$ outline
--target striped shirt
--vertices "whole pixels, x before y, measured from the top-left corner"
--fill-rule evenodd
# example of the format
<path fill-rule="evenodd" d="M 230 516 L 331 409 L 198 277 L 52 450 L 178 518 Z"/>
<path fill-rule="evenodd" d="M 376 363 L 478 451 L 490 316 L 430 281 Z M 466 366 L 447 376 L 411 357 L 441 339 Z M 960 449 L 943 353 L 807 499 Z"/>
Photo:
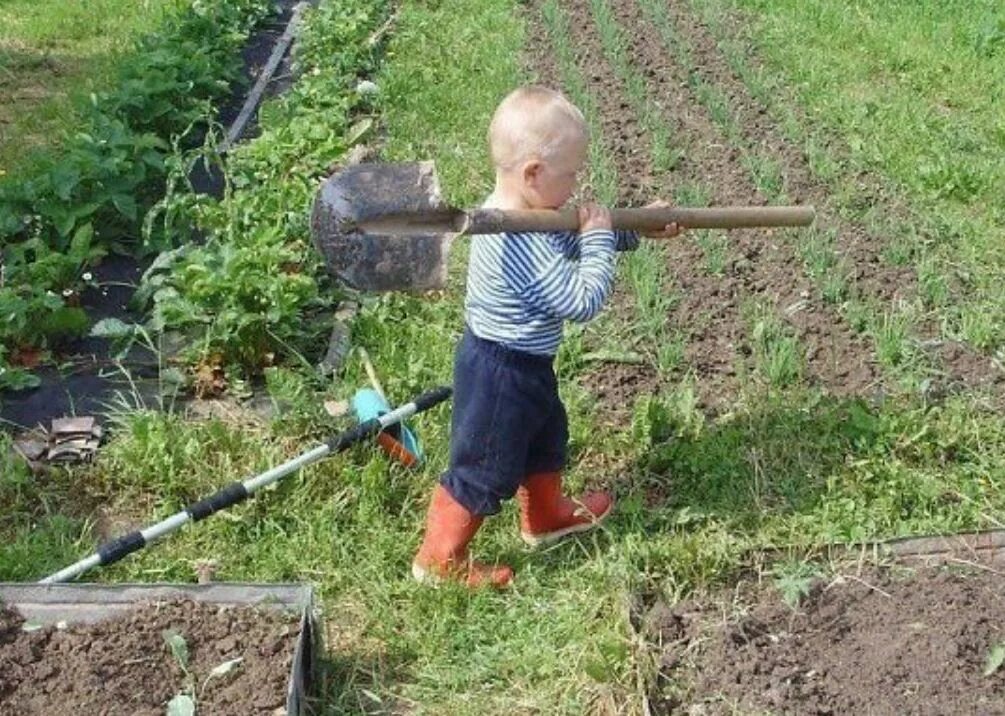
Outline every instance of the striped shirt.
<path fill-rule="evenodd" d="M 553 356 L 561 343 L 563 324 L 567 320 L 583 322 L 596 317 L 614 285 L 614 252 L 637 248 L 639 238 L 636 232 L 617 232 L 601 229 L 579 234 L 574 232 L 516 233 L 480 235 L 472 238 L 465 305 L 467 325 L 476 336 L 499 343 L 509 348 L 537 355 Z"/>

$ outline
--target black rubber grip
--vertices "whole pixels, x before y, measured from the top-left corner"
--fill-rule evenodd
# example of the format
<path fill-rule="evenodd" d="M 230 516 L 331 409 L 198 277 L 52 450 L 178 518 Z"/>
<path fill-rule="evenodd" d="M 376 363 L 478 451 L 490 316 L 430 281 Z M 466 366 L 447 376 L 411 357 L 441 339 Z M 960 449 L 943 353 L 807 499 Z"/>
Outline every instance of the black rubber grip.
<path fill-rule="evenodd" d="M 214 513 L 242 501 L 250 495 L 242 482 L 233 482 L 212 495 L 190 506 L 186 510 L 191 517 L 193 521 L 199 521 L 208 517 Z"/>
<path fill-rule="evenodd" d="M 100 558 L 100 565 L 109 565 L 142 548 L 147 544 L 140 531 L 135 531 L 114 539 L 98 547 L 97 552 Z"/>
<path fill-rule="evenodd" d="M 351 445 L 365 439 L 381 431 L 381 424 L 378 419 L 373 418 L 333 437 L 328 440 L 327 444 L 332 453 L 336 453 L 346 449 Z"/>
<path fill-rule="evenodd" d="M 424 393 L 414 400 L 417 409 L 416 413 L 422 412 L 450 398 L 453 390 L 449 387 L 443 386 Z"/>

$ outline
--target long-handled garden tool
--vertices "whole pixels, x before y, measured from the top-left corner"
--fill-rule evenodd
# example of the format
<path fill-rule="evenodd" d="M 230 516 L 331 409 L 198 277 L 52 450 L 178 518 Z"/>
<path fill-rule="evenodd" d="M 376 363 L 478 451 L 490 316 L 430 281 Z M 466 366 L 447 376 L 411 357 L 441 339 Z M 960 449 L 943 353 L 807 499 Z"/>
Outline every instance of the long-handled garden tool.
<path fill-rule="evenodd" d="M 547 211 L 539 210 L 507 211 L 495 209 L 462 210 L 447 205 L 442 199 L 433 162 L 406 163 L 365 163 L 353 165 L 327 179 L 316 196 L 312 216 L 313 241 L 325 259 L 329 272 L 356 289 L 375 291 L 404 290 L 420 291 L 442 288 L 446 285 L 447 254 L 453 238 L 459 234 L 481 234 L 534 231 L 577 231 L 580 222 L 576 210 Z M 653 208 L 613 209 L 612 220 L 615 230 L 657 231 L 674 222 L 691 229 L 723 229 L 776 226 L 808 226 L 814 221 L 815 212 L 812 206 L 731 206 L 706 208 Z"/>
<path fill-rule="evenodd" d="M 441 387 L 423 394 L 410 403 L 361 423 L 351 429 L 334 436 L 321 445 L 281 465 L 244 481 L 235 481 L 209 497 L 191 505 L 172 516 L 145 529 L 132 532 L 112 540 L 98 547 L 97 552 L 41 580 L 41 584 L 57 583 L 73 579 L 93 567 L 109 565 L 142 548 L 151 542 L 175 531 L 190 521 L 196 522 L 244 500 L 258 490 L 305 466 L 313 463 L 333 453 L 337 453 L 362 440 L 447 400 L 451 393 L 451 388 Z"/>

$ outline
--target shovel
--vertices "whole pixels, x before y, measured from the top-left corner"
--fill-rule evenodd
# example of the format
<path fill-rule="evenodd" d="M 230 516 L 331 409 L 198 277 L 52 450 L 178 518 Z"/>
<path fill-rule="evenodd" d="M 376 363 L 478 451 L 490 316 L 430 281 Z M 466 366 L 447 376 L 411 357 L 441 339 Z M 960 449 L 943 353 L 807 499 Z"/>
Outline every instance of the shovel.
<path fill-rule="evenodd" d="M 425 291 L 445 288 L 447 279 L 447 257 L 452 240 L 459 235 L 541 231 L 578 231 L 579 221 L 577 210 L 510 210 L 488 209 L 460 210 L 443 202 L 433 161 L 404 163 L 364 163 L 353 165 L 329 177 L 322 185 L 315 200 L 311 220 L 312 237 L 331 274 L 353 288 L 369 291 Z M 674 222 L 689 229 L 721 229 L 806 226 L 812 223 L 816 214 L 812 206 L 740 207 L 615 209 L 611 212 L 613 227 L 618 230 L 657 231 Z"/>

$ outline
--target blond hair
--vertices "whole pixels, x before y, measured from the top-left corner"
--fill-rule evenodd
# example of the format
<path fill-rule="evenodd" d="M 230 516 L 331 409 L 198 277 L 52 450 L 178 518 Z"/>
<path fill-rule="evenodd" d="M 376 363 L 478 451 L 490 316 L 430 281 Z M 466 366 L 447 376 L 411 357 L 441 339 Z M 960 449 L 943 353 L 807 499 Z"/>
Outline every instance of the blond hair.
<path fill-rule="evenodd" d="M 499 105 L 493 117 L 488 132 L 488 139 L 493 161 L 497 168 L 508 169 L 530 159 L 538 159 L 546 161 L 561 152 L 571 140 L 587 139 L 588 129 L 582 112 L 559 92 L 540 86 L 526 86 L 511 92 Z"/>

